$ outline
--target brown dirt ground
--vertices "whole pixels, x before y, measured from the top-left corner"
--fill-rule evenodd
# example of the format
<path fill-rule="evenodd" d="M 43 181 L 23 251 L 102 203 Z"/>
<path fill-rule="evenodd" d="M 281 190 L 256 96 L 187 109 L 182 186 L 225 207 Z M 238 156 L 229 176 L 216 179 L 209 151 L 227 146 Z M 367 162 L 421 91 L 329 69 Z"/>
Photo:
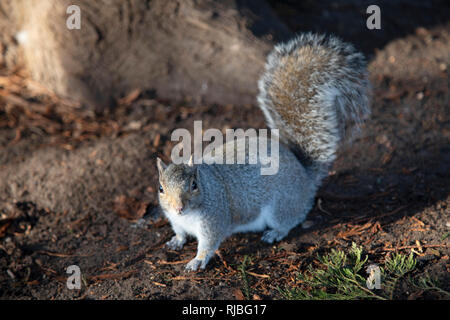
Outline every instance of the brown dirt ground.
<path fill-rule="evenodd" d="M 98 115 L 75 103 L 59 99 L 30 80 L 19 70 L 0 70 L 0 298 L 45 299 L 242 299 L 244 284 L 238 268 L 246 256 L 252 257 L 248 281 L 253 299 L 281 299 L 278 287 L 294 286 L 297 273 L 316 261 L 316 255 L 334 248 L 346 249 L 354 242 L 363 246 L 371 261 L 381 263 L 393 252 L 409 253 L 414 248 L 419 262 L 417 274 L 428 274 L 438 279 L 445 289 L 449 291 L 449 276 L 450 172 L 449 118 L 450 26 L 445 19 L 449 17 L 450 8 L 439 1 L 419 2 L 406 8 L 404 2 L 386 2 L 385 30 L 369 31 L 357 22 L 367 5 L 345 0 L 329 7 L 306 1 L 299 5 L 284 1 L 272 5 L 293 30 L 313 30 L 333 32 L 359 45 L 369 58 L 371 78 L 374 89 L 372 117 L 357 140 L 344 148 L 317 196 L 317 204 L 309 215 L 310 228 L 297 227 L 281 242 L 271 246 L 260 242 L 260 234 L 237 234 L 225 241 L 220 248 L 220 256 L 214 258 L 204 272 L 184 273 L 184 264 L 195 255 L 196 244 L 193 240 L 180 252 L 168 251 L 163 244 L 173 235 L 170 226 L 158 214 L 156 192 L 157 184 L 156 155 L 168 160 L 171 148 L 170 134 L 174 129 L 183 127 L 192 129 L 194 120 L 202 120 L 204 128 L 261 128 L 265 126 L 261 112 L 254 106 L 206 106 L 172 105 L 156 99 L 148 92 L 136 91 L 123 98 L 110 114 Z M 65 269 L 72 264 L 80 266 L 84 278 L 82 290 L 67 290 Z M 395 298 L 438 299 L 442 296 L 399 288 Z"/>

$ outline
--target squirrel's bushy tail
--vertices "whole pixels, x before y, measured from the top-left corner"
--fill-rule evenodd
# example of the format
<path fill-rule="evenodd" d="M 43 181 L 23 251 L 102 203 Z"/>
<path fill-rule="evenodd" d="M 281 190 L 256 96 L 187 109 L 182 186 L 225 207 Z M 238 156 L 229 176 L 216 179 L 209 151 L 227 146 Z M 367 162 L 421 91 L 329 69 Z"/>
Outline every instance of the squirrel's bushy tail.
<path fill-rule="evenodd" d="M 366 63 L 363 55 L 355 50 L 353 46 L 345 43 L 335 37 L 305 33 L 288 42 L 277 45 L 268 57 L 264 73 L 258 83 L 259 88 L 258 103 L 265 115 L 268 126 L 279 130 L 280 140 L 288 145 L 299 157 L 304 165 L 315 170 L 320 181 L 335 158 L 338 147 L 351 128 L 358 128 L 369 113 L 369 105 L 368 101 L 369 83 L 367 78 Z"/>

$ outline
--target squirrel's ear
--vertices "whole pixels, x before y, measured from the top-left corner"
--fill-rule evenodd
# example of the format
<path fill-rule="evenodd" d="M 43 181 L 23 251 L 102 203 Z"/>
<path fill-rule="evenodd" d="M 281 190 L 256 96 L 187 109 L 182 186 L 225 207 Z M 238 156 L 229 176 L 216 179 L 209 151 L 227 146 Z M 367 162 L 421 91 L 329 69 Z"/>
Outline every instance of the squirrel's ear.
<path fill-rule="evenodd" d="M 193 167 L 193 153 L 190 157 L 189 162 L 188 160 L 188 165 L 189 167 Z"/>
<path fill-rule="evenodd" d="M 200 168 L 198 165 L 195 169 L 195 178 L 198 185 L 200 184 Z"/>
<path fill-rule="evenodd" d="M 163 171 L 167 168 L 167 165 L 165 164 L 164 163 L 158 156 L 157 158 L 157 167 L 160 175 L 161 175 Z"/>

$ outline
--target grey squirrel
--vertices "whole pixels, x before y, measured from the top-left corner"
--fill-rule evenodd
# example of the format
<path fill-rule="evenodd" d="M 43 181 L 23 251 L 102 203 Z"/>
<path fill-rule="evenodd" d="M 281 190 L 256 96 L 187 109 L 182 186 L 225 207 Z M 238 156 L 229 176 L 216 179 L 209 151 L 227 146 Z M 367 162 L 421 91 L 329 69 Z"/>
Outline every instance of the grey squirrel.
<path fill-rule="evenodd" d="M 175 235 L 166 245 L 176 251 L 182 248 L 188 236 L 194 236 L 198 241 L 197 255 L 186 266 L 186 270 L 204 269 L 224 239 L 236 232 L 263 231 L 262 240 L 270 243 L 283 239 L 291 229 L 303 222 L 313 206 L 316 192 L 336 156 L 336 151 L 351 127 L 358 127 L 369 113 L 368 93 L 369 89 L 365 58 L 350 45 L 335 37 L 307 33 L 298 36 L 287 43 L 278 44 L 268 56 L 264 72 L 258 83 L 259 90 L 258 103 L 264 114 L 269 128 L 278 129 L 281 143 L 279 150 L 279 169 L 276 175 L 260 175 L 261 163 L 240 165 L 200 164 L 164 164 L 158 157 L 157 164 L 159 175 L 159 200 L 161 208 L 171 223 Z"/>

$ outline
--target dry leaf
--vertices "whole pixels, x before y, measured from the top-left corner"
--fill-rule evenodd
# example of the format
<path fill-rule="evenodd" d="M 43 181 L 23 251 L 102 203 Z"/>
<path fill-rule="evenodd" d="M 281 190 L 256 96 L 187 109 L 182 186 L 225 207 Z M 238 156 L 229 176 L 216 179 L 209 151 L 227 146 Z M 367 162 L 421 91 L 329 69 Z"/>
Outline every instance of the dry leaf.
<path fill-rule="evenodd" d="M 245 296 L 244 295 L 240 289 L 235 289 L 234 294 L 237 300 L 245 300 Z"/>
<path fill-rule="evenodd" d="M 121 196 L 117 196 L 114 202 L 114 211 L 121 217 L 131 221 L 137 221 L 145 215 L 149 203 L 139 201 L 134 198 L 128 197 L 124 195 L 119 195 Z"/>

